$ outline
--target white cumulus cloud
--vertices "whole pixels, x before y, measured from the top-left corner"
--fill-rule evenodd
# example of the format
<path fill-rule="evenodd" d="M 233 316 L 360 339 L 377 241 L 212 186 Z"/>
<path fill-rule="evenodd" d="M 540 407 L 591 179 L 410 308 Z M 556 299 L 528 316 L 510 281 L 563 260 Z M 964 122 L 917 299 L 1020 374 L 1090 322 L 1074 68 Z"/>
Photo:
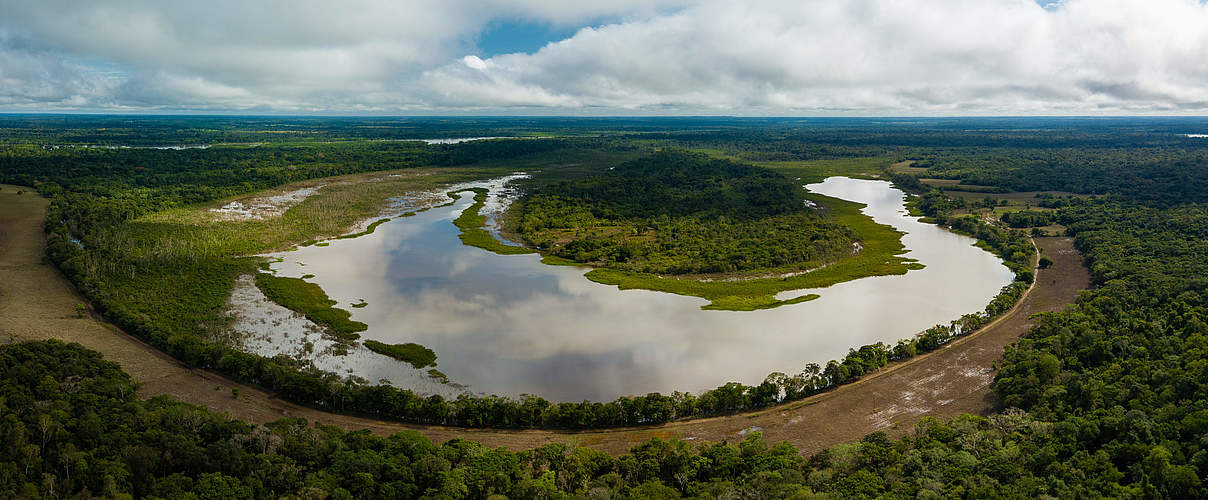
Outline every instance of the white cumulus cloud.
<path fill-rule="evenodd" d="M 1208 110 L 1208 8 L 1199 0 L 1066 0 L 1043 5 L 1033 0 L 826 0 L 565 2 L 560 0 L 240 1 L 117 0 L 108 2 L 0 0 L 0 109 L 176 109 L 410 113 L 511 112 L 622 114 L 1058 114 L 1203 113 Z M 510 20 L 580 28 L 569 39 L 554 41 L 537 51 L 479 58 L 474 43 L 490 23 Z"/>
<path fill-rule="evenodd" d="M 473 66 L 451 64 L 426 72 L 424 82 L 433 89 L 459 88 L 462 92 L 440 92 L 443 106 L 488 105 L 487 96 L 497 97 L 499 106 L 546 103 L 562 97 L 578 106 L 614 109 L 754 113 L 1065 113 L 1201 111 L 1208 107 L 1208 8 L 1195 0 L 1071 0 L 1047 9 L 1030 0 L 938 0 L 911 2 L 889 0 L 848 0 L 841 2 L 822 1 L 704 2 L 670 15 L 583 30 L 568 40 L 548 45 L 536 53 L 498 56 Z"/>

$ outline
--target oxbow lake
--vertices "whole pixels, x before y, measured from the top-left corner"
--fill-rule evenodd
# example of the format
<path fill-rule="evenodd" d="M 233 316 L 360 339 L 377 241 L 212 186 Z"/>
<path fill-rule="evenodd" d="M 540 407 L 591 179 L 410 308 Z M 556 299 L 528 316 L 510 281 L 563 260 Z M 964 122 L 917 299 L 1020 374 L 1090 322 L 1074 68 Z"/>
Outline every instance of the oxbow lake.
<path fill-rule="evenodd" d="M 622 291 L 584 279 L 585 269 L 542 265 L 537 255 L 502 256 L 460 244 L 452 219 L 472 203 L 468 195 L 455 204 L 383 224 L 371 235 L 274 255 L 285 259 L 271 266 L 282 276 L 315 275 L 310 278 L 369 328 L 362 337 L 389 343 L 417 342 L 437 352 L 439 368 L 454 384 L 438 384 L 423 371 L 358 347 L 343 355 L 335 354 L 308 321 L 265 301 L 248 279 L 243 281 L 232 300 L 238 311 L 234 328 L 250 334 L 245 348 L 265 355 L 282 354 L 310 357 L 319 368 L 429 393 L 534 394 L 557 401 L 610 400 L 623 395 L 705 390 L 733 380 L 755 385 L 771 372 L 797 373 L 808 363 L 842 358 L 851 348 L 880 341 L 890 343 L 983 308 L 1014 275 L 993 255 L 972 245 L 974 240 L 921 222 L 905 213 L 904 194 L 886 182 L 834 177 L 806 187 L 814 192 L 867 204 L 866 214 L 907 233 L 902 241 L 926 268 L 902 275 L 865 278 L 822 289 L 787 291 L 780 298 L 818 292 L 820 299 L 769 310 L 746 312 L 700 310 L 703 299 L 639 290 Z M 348 308 L 363 299 L 368 303 L 364 308 Z"/>

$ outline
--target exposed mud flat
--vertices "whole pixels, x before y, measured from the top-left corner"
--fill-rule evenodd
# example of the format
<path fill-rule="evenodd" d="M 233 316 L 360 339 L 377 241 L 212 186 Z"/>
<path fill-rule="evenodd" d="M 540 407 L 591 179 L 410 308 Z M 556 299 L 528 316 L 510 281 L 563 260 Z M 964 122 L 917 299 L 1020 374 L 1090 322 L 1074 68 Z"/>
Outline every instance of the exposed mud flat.
<path fill-rule="evenodd" d="M 215 214 L 217 220 L 232 221 L 257 220 L 263 220 L 282 216 L 290 208 L 297 205 L 312 195 L 318 192 L 323 186 L 302 188 L 271 196 L 232 201 L 220 207 L 212 208 L 208 211 Z"/>
<path fill-rule="evenodd" d="M 283 307 L 268 299 L 257 287 L 252 276 L 246 275 L 238 279 L 228 304 L 228 316 L 232 319 L 228 333 L 229 341 L 239 349 L 267 357 L 283 356 L 304 364 L 308 363 L 321 370 L 372 383 L 379 383 L 409 388 L 425 394 L 440 394 L 446 397 L 453 397 L 466 391 L 454 384 L 443 384 L 430 376 L 426 370 L 415 369 L 406 364 L 370 351 L 358 342 L 346 343 L 340 342 L 325 334 L 324 329 L 301 314 Z M 357 366 L 355 374 L 351 366 Z"/>

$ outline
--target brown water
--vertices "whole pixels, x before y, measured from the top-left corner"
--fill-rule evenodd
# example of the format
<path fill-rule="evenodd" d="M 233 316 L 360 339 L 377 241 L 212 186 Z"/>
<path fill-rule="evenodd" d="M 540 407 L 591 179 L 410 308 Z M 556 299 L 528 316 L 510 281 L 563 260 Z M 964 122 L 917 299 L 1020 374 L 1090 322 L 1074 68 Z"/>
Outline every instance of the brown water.
<path fill-rule="evenodd" d="M 924 223 L 904 213 L 904 194 L 886 182 L 834 177 L 806 187 L 815 192 L 868 204 L 865 213 L 906 233 L 903 242 L 926 268 L 903 275 L 865 278 L 822 289 L 785 292 L 781 298 L 817 292 L 822 298 L 799 304 L 755 312 L 703 311 L 701 299 L 640 290 L 623 291 L 585 280 L 583 269 L 542 265 L 537 255 L 501 256 L 461 244 L 451 220 L 472 202 L 466 197 L 456 204 L 383 224 L 372 235 L 277 254 L 285 260 L 272 266 L 283 276 L 316 275 L 312 280 L 369 327 L 362 337 L 390 343 L 416 342 L 436 351 L 440 370 L 472 392 L 507 395 L 536 394 L 554 400 L 609 400 L 622 395 L 704 390 L 733 380 L 755 385 L 771 372 L 797 373 L 805 364 L 843 357 L 850 348 L 880 341 L 890 343 L 983 308 L 1013 275 L 995 256 L 973 246 L 973 240 Z M 258 303 L 258 310 L 244 310 L 235 328 L 255 333 L 246 346 L 257 353 L 304 355 L 324 369 L 428 392 L 451 394 L 465 389 L 433 383 L 421 370 L 357 347 L 349 355 L 334 355 L 316 332 L 305 333 L 305 321 L 270 303 L 257 302 L 259 292 L 245 283 L 236 302 Z M 347 307 L 363 298 L 369 305 L 358 309 Z M 277 319 L 267 319 L 275 306 Z"/>

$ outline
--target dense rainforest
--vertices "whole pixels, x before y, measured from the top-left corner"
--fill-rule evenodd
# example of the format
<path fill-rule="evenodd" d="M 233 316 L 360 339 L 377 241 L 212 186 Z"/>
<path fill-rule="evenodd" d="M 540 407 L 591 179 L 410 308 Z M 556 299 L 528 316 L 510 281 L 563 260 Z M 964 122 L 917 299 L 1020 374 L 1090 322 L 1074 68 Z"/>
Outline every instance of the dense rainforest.
<path fill-rule="evenodd" d="M 554 255 L 582 263 L 648 273 L 687 274 L 779 269 L 803 269 L 851 255 L 855 241 L 850 229 L 825 219 L 817 210 L 808 206 L 802 189 L 786 177 L 767 169 L 682 151 L 667 150 L 621 164 L 600 175 L 546 185 L 523 200 L 517 230 L 525 242 Z"/>
<path fill-rule="evenodd" d="M 926 176 L 959 178 L 996 188 L 1063 191 L 1103 195 L 1092 199 L 1062 197 L 1045 216 L 1021 215 L 1020 228 L 1056 221 L 1075 239 L 1096 284 L 1066 311 L 1042 315 L 1028 336 L 1009 348 L 993 384 L 1002 410 L 993 416 L 923 421 L 903 439 L 890 440 L 880 433 L 803 458 L 785 444 L 770 446 L 754 435 L 741 443 L 700 444 L 653 440 L 616 459 L 587 449 L 550 446 L 524 452 L 493 451 L 463 440 L 436 446 L 413 434 L 378 437 L 286 420 L 258 428 L 163 398 L 138 401 L 127 376 L 86 349 L 49 342 L 0 346 L 0 487 L 6 496 L 30 498 L 93 495 L 222 498 L 295 496 L 480 498 L 498 494 L 510 497 L 657 498 L 806 498 L 820 493 L 847 498 L 1015 497 L 1208 498 L 1208 307 L 1208 207 L 1202 203 L 1208 170 L 1202 155 L 1208 145 L 1177 136 L 1188 124 L 1180 120 L 1022 121 L 923 120 L 921 125 L 843 121 L 819 123 L 681 123 L 673 130 L 630 130 L 634 143 L 721 150 L 750 148 L 750 155 L 791 159 L 893 155 L 933 162 Z M 53 165 L 30 159 L 59 152 L 23 145 L 0 148 L 2 180 L 35 186 L 52 197 L 52 253 L 98 306 L 122 306 L 116 295 L 106 295 L 105 268 L 72 270 L 71 262 L 98 241 L 93 236 L 157 209 L 254 190 L 227 179 L 140 185 L 128 182 L 141 162 L 94 162 L 83 179 L 60 173 L 75 163 L 68 157 Z M 925 335 L 902 344 L 854 350 L 846 359 L 793 376 L 772 376 L 764 385 L 724 387 L 703 395 L 646 396 L 605 404 L 509 401 L 505 398 L 446 401 L 369 388 L 355 389 L 364 402 L 473 424 L 504 425 L 541 415 L 540 423 L 570 426 L 601 416 L 640 423 L 673 418 L 686 402 L 722 410 L 786 399 L 789 390 L 815 390 L 818 382 L 855 378 L 897 356 L 927 349 L 933 342 Z M 170 335 L 114 309 L 108 317 L 191 364 L 236 374 L 293 399 L 336 410 L 334 388 L 351 387 L 299 368 L 201 343 L 178 330 Z M 977 219 L 953 214 L 955 203 L 935 191 L 920 191 L 920 209 L 957 229 L 995 231 L 1001 251 L 1010 254 L 1016 232 L 976 227 Z M 1089 158 L 1134 157 L 1157 181 L 1122 182 L 1115 166 L 1062 153 L 1075 148 Z M 210 150 L 165 151 L 161 169 L 173 169 L 175 159 Z M 281 175 L 325 175 L 284 161 Z M 1027 154 L 1046 160 L 1016 164 L 1008 159 Z M 137 156 L 142 151 L 98 150 L 100 154 Z M 354 142 L 318 148 L 379 147 Z M 231 167 L 215 160 L 207 168 L 219 172 Z"/>

